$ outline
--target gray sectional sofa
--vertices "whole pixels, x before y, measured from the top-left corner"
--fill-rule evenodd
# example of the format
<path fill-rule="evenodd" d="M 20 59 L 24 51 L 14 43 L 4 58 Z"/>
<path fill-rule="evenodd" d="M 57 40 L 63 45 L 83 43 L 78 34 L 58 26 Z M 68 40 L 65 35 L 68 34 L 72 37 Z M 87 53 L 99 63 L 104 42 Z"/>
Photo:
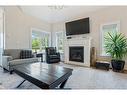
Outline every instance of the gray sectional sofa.
<path fill-rule="evenodd" d="M 2 63 L 3 69 L 5 69 L 9 71 L 10 71 L 11 74 L 13 70 L 13 66 L 18 65 L 20 65 L 26 63 L 30 63 L 39 62 L 39 58 L 34 57 L 33 53 L 32 55 L 32 50 L 28 50 L 18 49 L 5 49 L 3 53 L 2 59 Z"/>

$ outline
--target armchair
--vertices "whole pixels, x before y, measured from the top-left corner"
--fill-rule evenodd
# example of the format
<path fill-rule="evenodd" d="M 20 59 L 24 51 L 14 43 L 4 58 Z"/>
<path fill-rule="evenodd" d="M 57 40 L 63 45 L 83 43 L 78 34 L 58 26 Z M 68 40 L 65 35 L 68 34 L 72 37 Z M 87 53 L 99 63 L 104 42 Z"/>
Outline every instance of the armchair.
<path fill-rule="evenodd" d="M 56 47 L 47 47 L 46 50 L 46 62 L 49 63 L 55 63 L 60 62 L 60 52 L 59 54 L 56 50 Z"/>

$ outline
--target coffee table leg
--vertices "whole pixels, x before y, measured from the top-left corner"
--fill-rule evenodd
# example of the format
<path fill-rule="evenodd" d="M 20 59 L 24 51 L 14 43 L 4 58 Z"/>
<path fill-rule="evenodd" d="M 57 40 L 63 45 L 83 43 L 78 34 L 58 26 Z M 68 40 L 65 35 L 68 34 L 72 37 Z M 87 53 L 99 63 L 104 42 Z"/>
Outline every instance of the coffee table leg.
<path fill-rule="evenodd" d="M 26 80 L 24 80 L 15 88 L 19 88 Z"/>
<path fill-rule="evenodd" d="M 62 83 L 61 84 L 59 88 L 61 89 L 64 88 L 65 85 L 68 79 L 67 79 Z"/>

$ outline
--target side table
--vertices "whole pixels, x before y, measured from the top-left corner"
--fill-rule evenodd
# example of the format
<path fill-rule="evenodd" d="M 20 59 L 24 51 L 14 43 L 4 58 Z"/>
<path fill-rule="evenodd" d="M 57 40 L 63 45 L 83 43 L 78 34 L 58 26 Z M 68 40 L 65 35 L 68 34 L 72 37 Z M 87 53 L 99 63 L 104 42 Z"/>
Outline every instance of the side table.
<path fill-rule="evenodd" d="M 43 53 L 38 53 L 37 52 L 36 57 L 41 58 L 41 62 L 43 62 Z"/>

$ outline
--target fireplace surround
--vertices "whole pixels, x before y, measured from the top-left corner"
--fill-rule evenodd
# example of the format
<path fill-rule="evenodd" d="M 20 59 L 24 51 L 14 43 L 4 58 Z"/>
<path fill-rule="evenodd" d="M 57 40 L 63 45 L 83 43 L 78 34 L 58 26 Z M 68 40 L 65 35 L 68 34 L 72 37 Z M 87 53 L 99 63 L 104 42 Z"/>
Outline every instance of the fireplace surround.
<path fill-rule="evenodd" d="M 72 64 L 81 66 L 85 66 L 90 67 L 90 54 L 91 42 L 91 38 L 89 37 L 72 37 L 71 39 L 67 39 L 65 40 L 65 44 L 64 53 L 65 51 L 64 55 L 65 59 L 64 57 L 64 62 L 67 64 Z M 69 58 L 72 57 L 73 54 L 73 57 L 74 58 Z M 82 54 L 78 54 L 81 53 L 82 50 Z M 71 56 L 70 56 L 71 52 L 72 54 Z M 71 47 L 71 51 L 70 49 Z M 78 48 L 80 49 L 77 49 Z M 77 53 L 74 53 L 75 52 Z M 80 57 L 81 56 L 83 57 Z"/>

